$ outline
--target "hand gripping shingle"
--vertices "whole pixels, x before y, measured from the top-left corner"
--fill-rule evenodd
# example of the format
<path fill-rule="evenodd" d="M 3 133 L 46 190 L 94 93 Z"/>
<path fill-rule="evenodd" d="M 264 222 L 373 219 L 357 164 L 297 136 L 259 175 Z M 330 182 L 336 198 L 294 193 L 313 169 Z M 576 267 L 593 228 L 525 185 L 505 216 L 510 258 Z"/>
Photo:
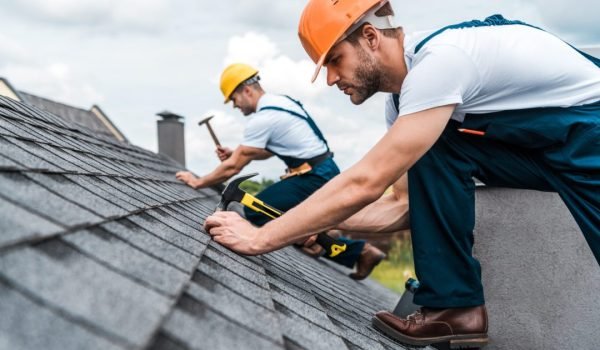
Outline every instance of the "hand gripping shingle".
<path fill-rule="evenodd" d="M 253 174 L 244 175 L 231 180 L 222 192 L 221 200 L 218 204 L 216 210 L 219 211 L 226 210 L 228 206 L 231 202 L 237 202 L 247 207 L 272 219 L 278 218 L 285 213 L 270 206 L 259 199 L 247 193 L 238 187 L 241 183 L 259 174 L 257 173 L 251 173 Z M 324 233 L 317 234 L 316 242 L 326 250 L 326 254 L 330 257 L 334 257 L 345 251 L 347 247 L 345 243 L 340 242 Z"/>

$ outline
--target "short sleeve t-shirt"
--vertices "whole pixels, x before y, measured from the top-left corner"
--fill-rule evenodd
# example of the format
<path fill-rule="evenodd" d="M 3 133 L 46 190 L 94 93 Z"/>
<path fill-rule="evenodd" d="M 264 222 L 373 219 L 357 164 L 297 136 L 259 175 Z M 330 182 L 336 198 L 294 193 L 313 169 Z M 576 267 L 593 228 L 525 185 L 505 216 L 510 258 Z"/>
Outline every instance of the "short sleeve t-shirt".
<path fill-rule="evenodd" d="M 505 25 L 499 26 L 449 29 L 431 39 L 415 54 L 414 49 L 429 33 L 422 32 L 405 36 L 405 55 L 408 71 L 400 92 L 399 109 L 393 117 L 395 108 L 391 96 L 386 99 L 386 121 L 389 127 L 397 117 L 449 104 L 457 104 L 452 119 L 463 121 L 465 114 L 480 114 L 500 111 L 542 107 L 566 107 L 591 103 L 600 100 L 600 69 L 578 52 L 560 39 L 544 31 L 524 25 Z"/>
<path fill-rule="evenodd" d="M 270 110 L 259 110 L 263 107 L 270 106 L 278 107 L 296 112 L 304 116 L 305 114 L 300 106 L 285 96 L 270 94 L 264 94 L 259 100 L 257 106 L 257 112 L 249 116 L 247 122 L 244 133 L 244 138 L 242 145 L 258 148 L 267 149 L 280 155 L 303 159 L 313 158 L 326 152 L 327 148 L 325 144 L 314 132 L 306 120 L 284 111 Z"/>

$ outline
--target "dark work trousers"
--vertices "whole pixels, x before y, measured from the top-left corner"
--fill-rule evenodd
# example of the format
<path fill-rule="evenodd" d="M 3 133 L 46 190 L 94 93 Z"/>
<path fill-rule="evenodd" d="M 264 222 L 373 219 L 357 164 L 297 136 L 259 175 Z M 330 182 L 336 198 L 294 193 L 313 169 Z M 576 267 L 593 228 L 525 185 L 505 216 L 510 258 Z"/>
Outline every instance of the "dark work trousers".
<path fill-rule="evenodd" d="M 291 177 L 280 181 L 268 187 L 256 195 L 256 197 L 271 206 L 282 211 L 287 211 L 299 204 L 320 188 L 327 182 L 335 176 L 339 174 L 339 170 L 334 161 L 330 158 L 317 165 L 311 172 L 298 176 Z M 353 240 L 341 237 L 340 240 L 347 244 L 347 250 L 334 257 L 324 256 L 335 262 L 351 268 L 355 265 L 365 244 L 365 240 Z M 271 219 L 264 215 L 247 208 L 244 208 L 245 215 L 248 220 L 257 226 L 261 226 L 267 223 Z"/>
<path fill-rule="evenodd" d="M 472 177 L 476 177 L 488 185 L 555 192 L 559 194 L 578 224 L 596 259 L 600 263 L 600 102 L 588 105 L 566 108 L 541 108 L 500 112 L 481 115 L 468 115 L 462 124 L 455 121 L 450 122 L 437 142 L 409 171 L 409 188 L 410 218 L 416 273 L 421 284 L 415 296 L 415 302 L 422 306 L 442 308 L 476 306 L 484 303 L 480 264 L 472 255 L 473 231 L 475 222 L 474 193 L 475 187 Z M 460 133 L 458 127 L 485 131 L 485 137 Z"/>

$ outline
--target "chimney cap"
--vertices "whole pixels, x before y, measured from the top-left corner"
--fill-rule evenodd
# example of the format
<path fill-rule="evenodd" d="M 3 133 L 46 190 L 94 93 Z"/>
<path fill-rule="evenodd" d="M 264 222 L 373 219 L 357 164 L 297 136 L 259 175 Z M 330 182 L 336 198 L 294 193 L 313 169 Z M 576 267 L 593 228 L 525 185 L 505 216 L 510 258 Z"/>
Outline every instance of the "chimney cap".
<path fill-rule="evenodd" d="M 184 117 L 176 114 L 167 110 L 165 110 L 156 114 L 164 119 L 162 120 L 175 120 L 184 119 Z"/>

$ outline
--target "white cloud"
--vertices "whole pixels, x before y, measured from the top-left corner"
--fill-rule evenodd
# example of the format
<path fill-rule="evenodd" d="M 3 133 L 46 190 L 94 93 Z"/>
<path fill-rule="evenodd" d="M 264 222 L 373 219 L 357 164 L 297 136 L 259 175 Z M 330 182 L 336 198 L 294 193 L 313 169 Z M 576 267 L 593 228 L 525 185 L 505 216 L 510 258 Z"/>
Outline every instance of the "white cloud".
<path fill-rule="evenodd" d="M 104 99 L 103 95 L 97 91 L 91 84 L 85 82 L 85 78 L 74 74 L 68 64 L 58 62 L 39 66 L 34 65 L 10 64 L 0 69 L 0 76 L 6 77 L 17 90 L 23 90 L 45 97 L 51 96 L 51 99 L 69 104 L 72 101 L 78 101 L 78 106 L 85 109 L 89 108 L 94 104 L 101 103 Z M 35 92 L 21 88 L 24 86 L 35 86 Z"/>
<path fill-rule="evenodd" d="M 102 1 L 92 0 L 21 0 L 13 4 L 14 9 L 34 18 L 62 25 L 74 25 L 87 27 L 106 26 L 112 26 L 149 31 L 154 31 L 166 25 L 164 19 L 170 11 L 168 0 L 106 0 Z"/>
<path fill-rule="evenodd" d="M 2 33 L 0 33 L 0 68 L 7 63 L 16 61 L 19 62 L 30 60 L 30 55 L 27 49 L 23 45 L 13 38 Z"/>
<path fill-rule="evenodd" d="M 288 94 L 302 101 L 327 137 L 342 169 L 352 165 L 380 138 L 384 131 L 382 96 L 376 96 L 360 106 L 353 106 L 338 89 L 326 87 L 324 73 L 314 85 L 309 82 L 314 66 L 301 47 L 297 35 L 298 19 L 306 0 L 223 0 L 209 4 L 205 1 L 171 0 L 30 0 L 0 1 L 0 75 L 8 79 L 15 88 L 84 108 L 97 102 L 134 144 L 156 151 L 156 112 L 167 109 L 186 117 L 188 167 L 203 174 L 218 164 L 208 132 L 196 125 L 202 116 L 214 112 L 213 126 L 223 145 L 234 147 L 241 141 L 244 117 L 229 105 L 223 105 L 218 86 L 219 76 L 227 63 L 243 61 L 256 65 L 261 72 L 263 86 L 270 92 Z M 600 3 L 590 0 L 559 1 L 525 0 L 487 1 L 474 0 L 411 2 L 391 0 L 397 12 L 397 22 L 409 31 L 437 28 L 445 25 L 498 13 L 545 27 L 577 45 L 600 43 L 596 17 Z M 258 170 L 264 175 L 274 178 L 282 172 L 283 164 L 276 159 L 263 162 L 254 162 L 246 171 Z"/>
<path fill-rule="evenodd" d="M 266 61 L 270 60 L 277 55 L 279 51 L 275 44 L 265 35 L 254 32 L 249 32 L 239 36 L 234 36 L 228 40 L 227 50 L 227 54 L 224 59 L 224 66 L 231 64 L 231 63 L 242 62 L 255 66 L 262 66 Z"/>

